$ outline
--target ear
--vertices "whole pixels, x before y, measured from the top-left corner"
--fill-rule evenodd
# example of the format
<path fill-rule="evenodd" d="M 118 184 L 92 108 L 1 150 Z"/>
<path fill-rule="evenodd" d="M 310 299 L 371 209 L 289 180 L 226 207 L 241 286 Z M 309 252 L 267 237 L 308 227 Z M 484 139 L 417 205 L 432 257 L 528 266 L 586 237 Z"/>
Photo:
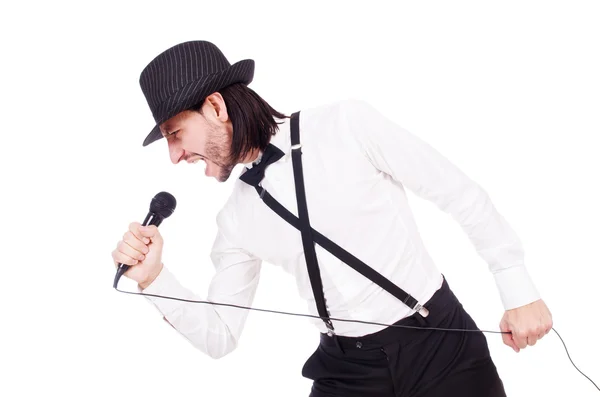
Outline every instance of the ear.
<path fill-rule="evenodd" d="M 210 106 L 212 111 L 215 118 L 222 123 L 226 123 L 229 119 L 228 117 L 227 108 L 224 100 L 222 96 L 219 92 L 215 92 L 206 98 L 205 104 Z"/>

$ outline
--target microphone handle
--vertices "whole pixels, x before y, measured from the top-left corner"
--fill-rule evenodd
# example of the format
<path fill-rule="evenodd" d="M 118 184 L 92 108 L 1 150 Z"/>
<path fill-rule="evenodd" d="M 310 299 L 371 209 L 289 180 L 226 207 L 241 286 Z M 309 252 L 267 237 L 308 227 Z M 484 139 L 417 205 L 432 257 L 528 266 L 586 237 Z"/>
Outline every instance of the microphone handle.
<path fill-rule="evenodd" d="M 154 225 L 158 227 L 161 223 L 163 219 L 161 216 L 152 212 L 149 212 L 141 226 L 147 226 Z M 120 278 L 131 266 L 125 264 L 119 263 L 118 269 L 114 279 L 113 288 L 116 289 Z"/>

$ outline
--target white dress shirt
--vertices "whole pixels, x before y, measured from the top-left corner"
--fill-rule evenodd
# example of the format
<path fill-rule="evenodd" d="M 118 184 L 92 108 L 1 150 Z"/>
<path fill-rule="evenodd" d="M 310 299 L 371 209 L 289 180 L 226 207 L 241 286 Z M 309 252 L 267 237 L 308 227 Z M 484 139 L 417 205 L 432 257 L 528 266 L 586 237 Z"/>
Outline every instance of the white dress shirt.
<path fill-rule="evenodd" d="M 443 277 L 424 246 L 408 204 L 405 189 L 409 189 L 418 196 L 432 202 L 456 220 L 472 242 L 477 252 L 487 263 L 496 283 L 502 303 L 507 310 L 530 303 L 541 298 L 524 265 L 524 253 L 519 238 L 495 208 L 485 191 L 427 143 L 391 121 L 365 102 L 358 100 L 346 100 L 305 110 L 300 113 L 300 141 L 302 145 L 302 162 L 309 216 L 312 227 L 395 283 L 422 303 L 426 302 L 441 285 Z M 307 313 L 318 315 L 307 271 L 300 232 L 281 218 L 262 201 L 254 188 L 238 179 L 228 200 L 217 216 L 218 232 L 210 255 L 216 271 L 205 300 L 247 306 L 252 306 L 263 261 L 281 267 L 295 277 L 300 296 L 307 301 Z M 371 321 L 390 324 L 413 313 L 411 309 L 316 244 L 316 252 L 330 317 Z M 214 358 L 224 356 L 236 347 L 249 311 L 235 308 L 190 303 L 152 297 L 147 297 L 171 325 L 197 348 Z M 270 194 L 291 212 L 298 216 L 291 155 L 290 120 L 286 119 L 270 142 L 285 153 L 284 157 L 267 167 L 262 185 Z M 196 300 L 204 299 L 182 286 L 165 265 L 161 274 L 142 292 Z M 333 321 L 336 333 L 345 336 L 361 336 L 381 330 L 381 326 Z M 327 332 L 322 320 L 311 319 L 320 332 Z"/>

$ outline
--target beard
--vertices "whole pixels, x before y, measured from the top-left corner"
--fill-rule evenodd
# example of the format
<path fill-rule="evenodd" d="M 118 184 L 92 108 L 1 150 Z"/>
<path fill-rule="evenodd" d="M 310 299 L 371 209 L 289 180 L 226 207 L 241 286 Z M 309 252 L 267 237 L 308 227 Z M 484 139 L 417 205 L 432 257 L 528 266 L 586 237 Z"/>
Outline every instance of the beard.
<path fill-rule="evenodd" d="M 220 182 L 226 182 L 229 178 L 233 170 L 234 166 L 235 165 L 228 165 L 224 167 L 220 167 L 219 172 L 217 179 Z"/>
<path fill-rule="evenodd" d="M 206 152 L 208 157 L 210 157 L 211 161 L 218 166 L 219 170 L 217 178 L 218 182 L 224 182 L 228 180 L 237 162 L 230 157 L 231 149 L 231 142 L 227 135 L 221 134 L 218 133 L 217 129 L 212 126 L 210 135 L 206 145 Z"/>

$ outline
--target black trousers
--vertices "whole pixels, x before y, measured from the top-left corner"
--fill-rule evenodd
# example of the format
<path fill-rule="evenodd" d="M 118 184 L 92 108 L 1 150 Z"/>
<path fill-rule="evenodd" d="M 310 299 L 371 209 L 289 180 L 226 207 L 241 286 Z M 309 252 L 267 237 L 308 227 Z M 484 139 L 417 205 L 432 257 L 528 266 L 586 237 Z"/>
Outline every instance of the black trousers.
<path fill-rule="evenodd" d="M 490 356 L 486 338 L 482 332 L 465 332 L 411 329 L 389 327 L 379 332 L 357 338 L 337 336 L 330 337 L 322 333 L 319 346 L 302 368 L 302 375 L 313 381 L 310 397 L 340 396 L 349 397 L 359 396 L 390 397 L 436 397 L 440 396 L 481 397 L 506 397 L 503 383 Z M 443 285 L 424 306 L 431 312 L 424 320 L 417 314 L 403 319 L 395 324 L 446 328 L 458 328 L 479 330 L 474 321 L 464 309 L 444 279 Z"/>

